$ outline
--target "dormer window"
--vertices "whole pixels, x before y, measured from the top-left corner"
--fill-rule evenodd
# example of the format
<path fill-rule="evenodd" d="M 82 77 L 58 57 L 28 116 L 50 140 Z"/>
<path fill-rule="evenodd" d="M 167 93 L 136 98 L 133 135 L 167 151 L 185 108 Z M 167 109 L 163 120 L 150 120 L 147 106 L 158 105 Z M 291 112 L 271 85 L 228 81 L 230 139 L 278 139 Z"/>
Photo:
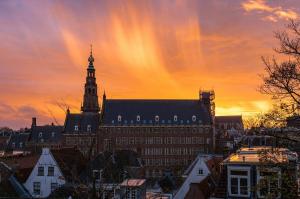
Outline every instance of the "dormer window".
<path fill-rule="evenodd" d="M 91 125 L 87 125 L 87 132 L 91 132 Z"/>
<path fill-rule="evenodd" d="M 117 118 L 119 123 L 120 122 L 122 121 L 122 116 L 120 115 L 119 114 Z"/>
<path fill-rule="evenodd" d="M 155 121 L 158 122 L 159 120 L 159 116 L 157 114 L 155 117 Z"/>
<path fill-rule="evenodd" d="M 138 123 L 140 120 L 140 115 L 137 115 L 136 120 Z"/>
<path fill-rule="evenodd" d="M 178 119 L 177 115 L 174 115 L 174 120 L 176 123 Z"/>
<path fill-rule="evenodd" d="M 195 122 L 196 120 L 196 116 L 194 114 L 192 117 L 192 121 Z"/>
<path fill-rule="evenodd" d="M 41 131 L 39 134 L 39 137 L 42 137 L 43 133 Z"/>
<path fill-rule="evenodd" d="M 75 131 L 78 131 L 79 130 L 78 125 L 75 125 L 74 128 Z"/>

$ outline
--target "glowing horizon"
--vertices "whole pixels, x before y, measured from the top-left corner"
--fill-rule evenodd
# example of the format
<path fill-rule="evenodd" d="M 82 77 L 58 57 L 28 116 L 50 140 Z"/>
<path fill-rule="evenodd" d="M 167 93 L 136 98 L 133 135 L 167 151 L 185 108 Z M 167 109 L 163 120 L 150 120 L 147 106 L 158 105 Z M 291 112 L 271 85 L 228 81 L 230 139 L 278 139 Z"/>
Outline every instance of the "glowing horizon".
<path fill-rule="evenodd" d="M 64 122 L 65 112 L 56 104 L 61 103 L 68 105 L 73 113 L 80 111 L 89 53 L 89 45 L 93 43 L 98 90 L 100 105 L 104 89 L 108 98 L 197 99 L 199 90 L 214 90 L 216 94 L 216 115 L 241 115 L 246 116 L 265 111 L 272 106 L 270 97 L 261 94 L 256 90 L 261 82 L 258 74 L 263 73 L 263 64 L 260 56 L 274 56 L 273 48 L 278 45 L 273 36 L 274 31 L 282 29 L 289 19 L 298 19 L 300 3 L 293 1 L 277 2 L 261 0 L 211 1 L 198 0 L 154 1 L 101 1 L 97 2 L 75 1 L 35 1 L 0 1 L 0 24 L 3 28 L 0 32 L 1 43 L 0 52 L 1 67 L 0 80 L 0 89 L 2 93 L 0 97 L 0 125 L 15 128 L 30 126 L 32 117 L 37 117 L 38 124 L 54 123 L 54 116 L 61 126 Z"/>

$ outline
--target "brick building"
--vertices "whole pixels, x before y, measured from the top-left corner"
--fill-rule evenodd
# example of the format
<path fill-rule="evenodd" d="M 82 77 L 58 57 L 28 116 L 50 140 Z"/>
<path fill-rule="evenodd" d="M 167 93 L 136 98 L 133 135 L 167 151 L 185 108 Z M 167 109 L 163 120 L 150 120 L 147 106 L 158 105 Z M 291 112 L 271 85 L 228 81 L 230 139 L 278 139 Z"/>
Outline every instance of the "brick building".
<path fill-rule="evenodd" d="M 144 162 L 146 177 L 162 177 L 165 171 L 173 171 L 173 174 L 180 175 L 187 166 L 194 160 L 198 153 L 209 153 L 213 151 L 214 145 L 213 110 L 212 108 L 213 92 L 200 92 L 200 99 L 190 100 L 141 100 L 109 99 L 103 98 L 102 118 L 98 136 L 100 150 L 115 150 L 126 149 L 136 151 L 141 157 Z"/>

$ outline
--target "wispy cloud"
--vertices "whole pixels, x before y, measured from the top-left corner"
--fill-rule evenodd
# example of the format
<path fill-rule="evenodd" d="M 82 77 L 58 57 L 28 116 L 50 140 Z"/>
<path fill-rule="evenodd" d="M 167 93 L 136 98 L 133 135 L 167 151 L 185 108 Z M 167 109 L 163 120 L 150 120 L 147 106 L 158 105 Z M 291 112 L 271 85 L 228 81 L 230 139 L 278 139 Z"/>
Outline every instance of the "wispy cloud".
<path fill-rule="evenodd" d="M 288 20 L 291 19 L 296 19 L 299 17 L 297 13 L 294 11 L 290 9 L 283 8 L 282 6 L 272 6 L 268 4 L 266 0 L 247 0 L 247 1 L 242 3 L 242 6 L 244 10 L 248 12 L 257 11 L 257 12 L 266 14 L 268 15 L 262 18 L 264 20 L 270 20 L 268 21 L 276 22 L 280 19 Z"/>

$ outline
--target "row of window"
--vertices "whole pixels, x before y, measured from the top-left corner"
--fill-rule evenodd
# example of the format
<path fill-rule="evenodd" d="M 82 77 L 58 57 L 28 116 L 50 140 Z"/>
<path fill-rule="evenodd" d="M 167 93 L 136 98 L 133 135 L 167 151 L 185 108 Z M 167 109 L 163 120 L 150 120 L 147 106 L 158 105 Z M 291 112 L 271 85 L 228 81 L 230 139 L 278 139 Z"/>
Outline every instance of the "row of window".
<path fill-rule="evenodd" d="M 210 138 L 206 138 L 206 139 L 203 137 L 160 137 L 116 137 L 116 144 L 118 145 L 122 145 L 141 144 L 145 144 L 149 145 L 158 144 L 204 144 L 205 142 L 206 141 L 206 144 L 210 144 Z"/>
<path fill-rule="evenodd" d="M 114 133 L 118 132 L 125 133 L 156 133 L 160 134 L 161 132 L 174 133 L 177 135 L 185 133 L 208 133 L 210 132 L 210 128 L 206 127 L 207 128 L 201 127 L 159 127 L 137 127 L 133 128 L 129 127 L 116 127 L 114 128 L 105 128 L 103 129 L 107 132 Z"/>
<path fill-rule="evenodd" d="M 122 121 L 122 116 L 120 115 L 117 116 L 117 121 L 120 122 Z M 136 116 L 136 121 L 139 122 L 141 121 L 141 116 L 139 115 Z M 156 122 L 159 122 L 159 117 L 157 114 L 154 118 L 155 123 Z M 176 115 L 174 115 L 173 120 L 175 122 L 179 121 L 178 120 L 178 116 Z M 194 114 L 191 118 L 194 123 L 197 119 L 197 118 Z"/>
<path fill-rule="evenodd" d="M 66 137 L 66 145 L 73 146 L 77 145 L 81 145 L 90 146 L 92 143 L 93 138 L 89 137 Z"/>
<path fill-rule="evenodd" d="M 12 142 L 11 146 L 13 147 L 11 148 L 16 148 L 16 143 L 14 142 Z M 23 148 L 24 144 L 23 146 L 23 142 L 20 142 L 19 144 L 19 148 Z"/>
<path fill-rule="evenodd" d="M 40 176 L 44 176 L 45 174 L 44 170 L 45 170 L 43 166 L 39 166 L 38 169 L 38 174 L 36 175 Z M 50 176 L 54 176 L 54 167 L 52 166 L 48 166 L 48 171 L 47 175 Z"/>
<path fill-rule="evenodd" d="M 92 128 L 92 126 L 91 125 L 87 125 L 87 132 L 91 132 Z M 79 126 L 77 125 L 74 126 L 74 131 L 79 131 Z"/>
<path fill-rule="evenodd" d="M 142 154 L 145 155 L 194 155 L 199 153 L 200 152 L 204 152 L 204 147 L 196 148 L 181 148 L 175 147 L 177 148 L 146 148 L 142 150 Z"/>
<path fill-rule="evenodd" d="M 41 183 L 39 182 L 33 182 L 33 194 L 36 195 L 40 195 L 41 193 Z M 51 182 L 50 187 L 51 192 L 52 192 L 56 189 L 58 188 L 58 183 L 52 183 Z"/>
<path fill-rule="evenodd" d="M 228 176 L 228 191 L 230 196 L 243 197 L 249 197 L 251 192 L 250 175 L 250 168 L 236 168 L 232 167 L 231 169 L 229 166 L 228 171 L 229 175 Z M 267 171 L 262 171 L 258 170 L 257 173 L 257 183 L 259 186 L 258 191 L 257 189 L 257 194 L 259 198 L 263 198 L 267 195 L 271 193 L 277 196 L 278 198 L 279 194 L 278 190 L 279 186 L 279 180 L 280 172 L 276 171 L 269 170 Z"/>
<path fill-rule="evenodd" d="M 170 158 L 162 158 L 160 159 L 147 159 L 143 160 L 145 161 L 145 166 L 175 166 L 173 165 L 180 166 L 186 166 L 192 161 L 187 159 Z"/>
<path fill-rule="evenodd" d="M 39 132 L 39 138 L 43 137 L 43 132 Z M 51 132 L 51 137 L 55 137 L 55 132 Z"/>

